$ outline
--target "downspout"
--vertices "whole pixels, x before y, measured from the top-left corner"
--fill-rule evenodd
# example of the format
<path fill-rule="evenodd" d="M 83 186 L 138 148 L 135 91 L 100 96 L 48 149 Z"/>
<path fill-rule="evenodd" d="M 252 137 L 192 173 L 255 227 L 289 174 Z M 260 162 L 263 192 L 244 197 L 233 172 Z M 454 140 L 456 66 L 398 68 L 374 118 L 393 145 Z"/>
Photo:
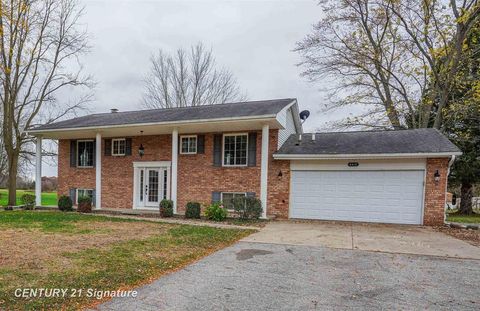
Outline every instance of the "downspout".
<path fill-rule="evenodd" d="M 446 180 L 445 191 L 447 191 L 448 185 L 448 177 L 450 173 L 451 169 L 451 167 L 453 164 L 455 160 L 456 156 L 454 155 L 452 155 L 451 158 L 448 163 L 447 173 Z M 444 223 L 446 223 L 447 202 L 447 196 L 445 192 L 444 214 Z"/>

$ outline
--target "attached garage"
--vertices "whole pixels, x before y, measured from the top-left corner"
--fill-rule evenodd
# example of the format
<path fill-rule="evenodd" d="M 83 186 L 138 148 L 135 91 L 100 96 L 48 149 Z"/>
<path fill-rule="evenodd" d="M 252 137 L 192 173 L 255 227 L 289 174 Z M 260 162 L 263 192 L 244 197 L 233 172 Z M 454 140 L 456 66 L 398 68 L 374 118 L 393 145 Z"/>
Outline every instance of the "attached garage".
<path fill-rule="evenodd" d="M 372 222 L 410 224 L 422 224 L 424 170 L 416 170 L 392 171 L 387 170 L 367 171 L 299 171 L 291 171 L 291 207 L 290 218 L 315 219 Z"/>
<path fill-rule="evenodd" d="M 443 224 L 448 169 L 454 157 L 461 154 L 457 147 L 438 131 L 433 129 L 418 129 L 418 130 L 327 133 L 304 134 L 300 136 L 292 135 L 273 157 L 277 160 L 290 160 L 290 174 L 289 217 L 297 219 L 311 219 L 404 224 Z"/>

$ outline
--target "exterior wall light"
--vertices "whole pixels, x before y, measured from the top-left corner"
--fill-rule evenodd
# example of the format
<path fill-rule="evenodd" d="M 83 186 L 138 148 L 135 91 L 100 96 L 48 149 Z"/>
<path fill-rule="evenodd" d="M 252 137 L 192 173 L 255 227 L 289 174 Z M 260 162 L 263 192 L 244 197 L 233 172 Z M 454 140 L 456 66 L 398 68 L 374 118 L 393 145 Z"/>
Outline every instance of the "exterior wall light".
<path fill-rule="evenodd" d="M 282 171 L 280 169 L 279 171 L 278 176 L 280 179 L 283 175 Z"/>
<path fill-rule="evenodd" d="M 434 179 L 435 183 L 438 183 L 440 180 L 440 175 L 439 170 L 436 170 L 434 174 Z"/>

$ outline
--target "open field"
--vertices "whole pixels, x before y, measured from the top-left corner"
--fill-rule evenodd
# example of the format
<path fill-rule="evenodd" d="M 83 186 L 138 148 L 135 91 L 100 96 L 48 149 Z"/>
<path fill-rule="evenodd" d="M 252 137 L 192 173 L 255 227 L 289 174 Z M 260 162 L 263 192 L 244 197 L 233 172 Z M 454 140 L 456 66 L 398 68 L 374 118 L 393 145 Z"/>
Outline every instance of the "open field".
<path fill-rule="evenodd" d="M 42 205 L 45 206 L 56 206 L 57 204 L 57 193 L 55 192 L 43 192 L 42 195 Z M 8 193 L 7 189 L 0 189 L 0 206 L 6 206 L 8 201 Z M 34 194 L 34 191 L 26 190 L 17 190 L 16 201 L 17 201 L 16 205 L 20 205 L 22 204 L 21 200 L 22 194 L 27 193 Z"/>
<path fill-rule="evenodd" d="M 0 247 L 0 309 L 75 309 L 94 304 L 101 300 L 86 296 L 87 290 L 110 290 L 127 289 L 150 281 L 164 274 L 175 270 L 228 245 L 250 234 L 252 230 L 229 229 L 150 222 L 71 213 L 34 211 L 1 211 L 0 216 Z M 50 298 L 16 298 L 14 294 L 16 288 L 58 288 L 69 289 L 71 294 L 73 289 L 84 291 L 80 297 Z"/>

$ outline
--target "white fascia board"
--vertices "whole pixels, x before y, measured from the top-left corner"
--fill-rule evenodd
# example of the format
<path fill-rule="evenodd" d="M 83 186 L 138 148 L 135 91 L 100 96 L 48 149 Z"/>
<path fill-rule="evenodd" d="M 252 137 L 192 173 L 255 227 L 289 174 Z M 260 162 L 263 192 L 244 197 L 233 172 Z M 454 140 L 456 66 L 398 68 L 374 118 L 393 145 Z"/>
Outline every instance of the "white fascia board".
<path fill-rule="evenodd" d="M 460 152 L 449 152 L 445 153 L 401 153 L 379 154 L 339 154 L 335 155 L 329 154 L 325 155 L 313 154 L 273 154 L 274 159 L 283 160 L 301 160 L 330 159 L 360 159 L 383 158 L 425 158 L 442 157 L 446 157 L 457 156 L 463 154 Z"/>
<path fill-rule="evenodd" d="M 272 119 L 276 119 L 276 114 L 270 114 L 272 115 L 267 115 L 240 117 L 219 118 L 215 119 L 205 119 L 195 120 L 175 121 L 155 122 L 145 123 L 123 124 L 114 125 L 96 126 L 83 127 L 63 128 L 56 129 L 34 130 L 27 130 L 26 133 L 33 136 L 40 134 L 56 132 L 69 131 L 95 130 L 104 129 L 123 128 L 144 126 L 165 125 L 173 125 L 178 126 L 190 124 L 198 124 L 216 122 L 240 121 L 253 120 L 259 120 L 259 121 Z"/>
<path fill-rule="evenodd" d="M 297 100 L 292 100 L 292 102 L 284 107 L 276 116 L 277 122 L 281 124 L 283 129 L 284 129 L 286 124 L 284 124 L 278 119 L 278 115 L 282 113 L 288 113 L 288 109 L 292 108 L 291 112 L 293 117 L 294 122 L 297 134 L 302 134 L 303 130 L 301 122 L 299 118 L 299 112 Z"/>

